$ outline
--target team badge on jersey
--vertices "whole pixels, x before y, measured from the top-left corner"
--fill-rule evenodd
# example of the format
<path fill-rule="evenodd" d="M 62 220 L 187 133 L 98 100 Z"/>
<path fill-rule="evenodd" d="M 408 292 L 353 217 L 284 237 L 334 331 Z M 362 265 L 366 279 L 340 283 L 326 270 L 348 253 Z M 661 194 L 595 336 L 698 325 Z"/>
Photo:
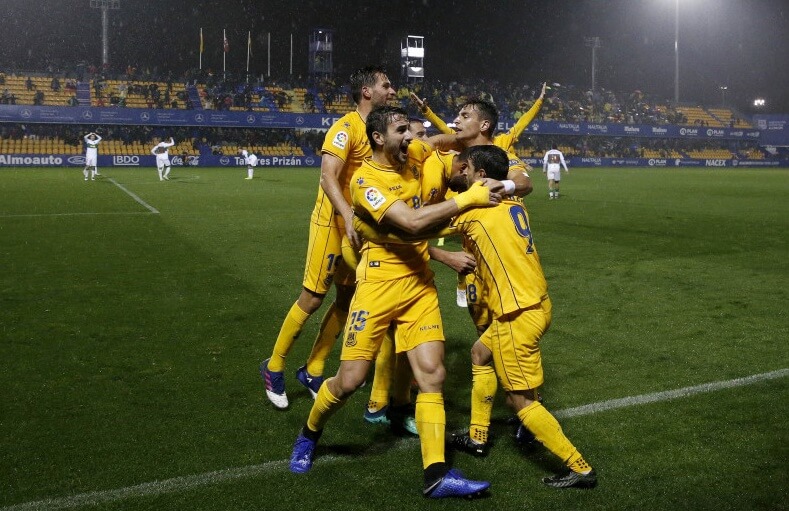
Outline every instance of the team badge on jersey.
<path fill-rule="evenodd" d="M 337 133 L 332 141 L 332 145 L 340 149 L 345 149 L 348 141 L 348 133 L 341 131 Z"/>
<path fill-rule="evenodd" d="M 365 198 L 370 205 L 374 210 L 378 210 L 386 201 L 385 197 L 375 188 L 370 188 L 365 191 Z"/>

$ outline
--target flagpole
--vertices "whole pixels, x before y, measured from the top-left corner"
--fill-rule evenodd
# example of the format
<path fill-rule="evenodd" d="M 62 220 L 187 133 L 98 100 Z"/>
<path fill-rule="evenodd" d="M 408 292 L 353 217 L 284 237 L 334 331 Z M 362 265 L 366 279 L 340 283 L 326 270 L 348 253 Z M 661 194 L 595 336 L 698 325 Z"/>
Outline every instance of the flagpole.
<path fill-rule="evenodd" d="M 271 76 L 270 72 L 271 60 L 271 34 L 272 33 L 268 32 L 267 52 L 268 54 L 267 75 L 269 77 Z"/>
<path fill-rule="evenodd" d="M 290 75 L 294 74 L 293 73 L 293 35 L 291 32 L 290 37 Z"/>
<path fill-rule="evenodd" d="M 251 49 L 251 31 L 249 31 L 248 34 L 248 42 L 247 63 L 246 70 L 247 78 L 247 83 L 249 83 L 249 68 Z"/>
<path fill-rule="evenodd" d="M 202 55 L 204 47 L 203 44 L 203 35 L 202 26 L 200 29 L 200 41 L 199 62 L 199 69 L 202 70 Z"/>
<path fill-rule="evenodd" d="M 227 44 L 226 31 L 227 30 L 223 29 L 223 80 L 227 79 L 226 78 L 226 64 Z"/>

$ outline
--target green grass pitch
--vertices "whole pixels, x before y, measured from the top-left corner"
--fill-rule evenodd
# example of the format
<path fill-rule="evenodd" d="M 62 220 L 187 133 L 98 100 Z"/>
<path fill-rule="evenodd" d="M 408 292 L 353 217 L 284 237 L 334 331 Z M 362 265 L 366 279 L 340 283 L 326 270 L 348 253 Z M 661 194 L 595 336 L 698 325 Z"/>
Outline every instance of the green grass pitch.
<path fill-rule="evenodd" d="M 253 181 L 244 180 L 246 169 L 176 168 L 170 182 L 159 182 L 155 169 L 107 168 L 97 182 L 83 181 L 81 169 L 7 169 L 0 171 L 0 461 L 0 511 L 35 509 L 177 510 L 442 510 L 446 509 L 635 510 L 787 510 L 789 319 L 789 174 L 786 170 L 630 169 L 574 169 L 562 179 L 562 199 L 549 202 L 544 177 L 535 171 L 535 191 L 526 201 L 554 306 L 553 325 L 542 343 L 546 375 L 545 404 L 558 415 L 581 406 L 622 399 L 626 406 L 560 418 L 565 432 L 599 473 L 600 485 L 592 491 L 552 490 L 539 481 L 560 467 L 546 452 L 521 453 L 512 442 L 507 410 L 500 395 L 494 410 L 494 447 L 488 459 L 449 454 L 452 462 L 470 477 L 492 481 L 490 496 L 477 502 L 428 501 L 421 496 L 421 459 L 417 440 L 398 438 L 361 420 L 368 389 L 361 389 L 329 423 L 310 474 L 291 475 L 285 460 L 313 401 L 293 376 L 307 356 L 325 307 L 311 319 L 289 358 L 287 380 L 291 409 L 277 412 L 265 398 L 257 366 L 270 352 L 281 321 L 300 291 L 309 216 L 318 184 L 318 169 L 259 168 Z M 435 264 L 447 338 L 446 410 L 449 432 L 467 427 L 470 383 L 469 349 L 475 337 L 467 313 L 454 304 L 454 274 Z M 638 397 L 711 383 L 710 391 L 643 403 Z M 722 383 L 768 373 L 775 375 L 736 387 Z M 448 249 L 460 249 L 457 241 L 447 240 Z M 335 355 L 326 372 L 337 370 Z"/>

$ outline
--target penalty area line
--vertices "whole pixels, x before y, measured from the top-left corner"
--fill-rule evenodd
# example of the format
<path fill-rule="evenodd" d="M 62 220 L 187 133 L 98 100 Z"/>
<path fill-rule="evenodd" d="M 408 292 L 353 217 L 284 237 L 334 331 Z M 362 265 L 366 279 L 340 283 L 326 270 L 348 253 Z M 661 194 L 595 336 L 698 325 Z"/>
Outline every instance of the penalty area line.
<path fill-rule="evenodd" d="M 227 482 L 257 477 L 273 471 L 287 468 L 289 460 L 274 460 L 262 464 L 233 468 L 145 483 L 112 490 L 94 491 L 61 498 L 53 498 L 18 504 L 0 508 L 0 511 L 29 511 L 65 509 L 124 501 L 132 498 L 147 497 L 179 492 L 195 488 Z M 585 416 L 616 409 L 672 400 L 710 392 L 739 387 L 789 376 L 789 368 L 734 379 L 703 384 L 669 391 L 659 392 L 603 401 L 557 411 L 553 414 L 558 418 L 567 418 Z M 320 457 L 317 462 L 322 464 L 343 462 L 347 457 L 329 455 Z M 398 449 L 416 444 L 417 439 L 408 439 L 398 441 Z"/>
<path fill-rule="evenodd" d="M 134 199 L 138 203 L 147 209 L 154 214 L 159 214 L 160 212 L 155 208 L 143 200 L 138 196 L 116 181 L 112 177 L 107 179 L 117 187 Z"/>

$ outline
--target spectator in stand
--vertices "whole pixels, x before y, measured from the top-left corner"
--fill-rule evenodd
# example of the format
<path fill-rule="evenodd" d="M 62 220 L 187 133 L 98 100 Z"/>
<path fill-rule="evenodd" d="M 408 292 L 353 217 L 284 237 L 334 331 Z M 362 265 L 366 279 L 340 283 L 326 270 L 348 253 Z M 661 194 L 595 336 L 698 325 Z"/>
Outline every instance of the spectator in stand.
<path fill-rule="evenodd" d="M 53 77 L 50 85 L 51 89 L 55 92 L 59 92 L 61 88 L 60 82 L 58 78 L 57 77 Z"/>
<path fill-rule="evenodd" d="M 31 78 L 32 77 L 28 77 L 25 82 L 26 90 L 28 91 L 32 91 L 34 88 L 35 90 L 35 85 Z"/>
<path fill-rule="evenodd" d="M 41 106 L 44 102 L 44 96 L 45 98 L 43 91 L 37 90 L 39 91 L 36 91 L 33 97 L 33 105 Z"/>

